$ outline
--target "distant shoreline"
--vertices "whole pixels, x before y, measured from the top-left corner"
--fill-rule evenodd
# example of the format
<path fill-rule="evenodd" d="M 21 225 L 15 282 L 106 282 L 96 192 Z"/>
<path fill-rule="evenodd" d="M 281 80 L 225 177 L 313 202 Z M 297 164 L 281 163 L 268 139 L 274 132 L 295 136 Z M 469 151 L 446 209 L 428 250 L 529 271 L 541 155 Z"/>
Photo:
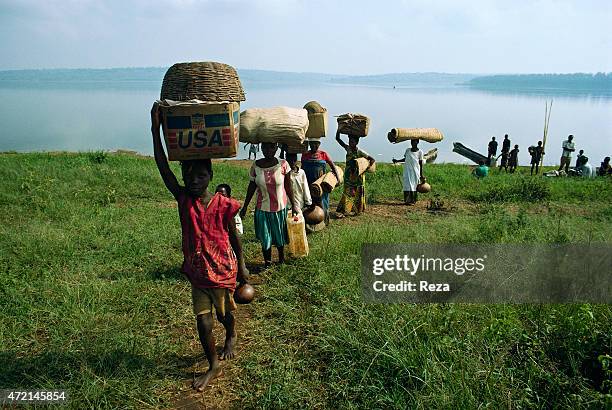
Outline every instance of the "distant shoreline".
<path fill-rule="evenodd" d="M 561 92 L 592 92 L 612 95 L 612 73 L 536 74 L 495 74 L 491 75 L 460 73 L 395 73 L 375 75 L 339 75 L 320 73 L 304 73 L 243 69 L 237 69 L 243 84 L 308 85 L 329 85 L 368 86 L 398 88 L 453 88 L 460 87 L 478 90 L 492 91 Z M 0 86 L 49 86 L 89 84 L 147 85 L 160 85 L 167 68 L 163 67 L 137 68 L 75 69 L 42 69 L 8 70 L 0 71 Z"/>

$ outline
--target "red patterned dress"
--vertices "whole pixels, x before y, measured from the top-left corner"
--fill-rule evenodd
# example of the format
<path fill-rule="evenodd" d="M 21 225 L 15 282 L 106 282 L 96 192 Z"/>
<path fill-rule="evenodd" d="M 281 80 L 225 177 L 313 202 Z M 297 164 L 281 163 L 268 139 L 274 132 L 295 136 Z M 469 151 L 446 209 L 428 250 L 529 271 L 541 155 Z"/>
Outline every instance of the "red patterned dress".
<path fill-rule="evenodd" d="M 236 200 L 225 197 L 219 193 L 215 194 L 207 205 L 203 204 L 200 198 L 194 198 L 183 192 L 178 199 L 178 207 L 182 230 L 182 247 L 184 258 L 181 271 L 187 275 L 193 286 L 200 289 L 213 288 L 226 288 L 233 291 L 236 287 L 237 269 L 237 260 L 230 243 L 228 227 L 230 222 L 239 211 L 240 205 Z"/>

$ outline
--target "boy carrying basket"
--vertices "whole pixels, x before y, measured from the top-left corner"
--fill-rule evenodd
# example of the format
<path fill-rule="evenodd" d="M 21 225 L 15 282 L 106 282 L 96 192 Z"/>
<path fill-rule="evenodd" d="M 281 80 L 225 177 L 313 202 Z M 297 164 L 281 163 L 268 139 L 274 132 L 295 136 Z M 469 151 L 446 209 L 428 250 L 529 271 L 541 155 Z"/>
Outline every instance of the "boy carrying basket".
<path fill-rule="evenodd" d="M 177 201 L 182 231 L 182 247 L 184 258 L 181 270 L 189 279 L 192 289 L 193 310 L 196 317 L 199 338 L 210 366 L 207 372 L 194 380 L 193 387 L 201 392 L 212 379 L 221 373 L 221 366 L 216 353 L 214 336 L 212 332 L 213 326 L 212 310 L 214 305 L 218 321 L 224 326 L 226 333 L 225 343 L 221 355 L 221 360 L 233 358 L 236 341 L 235 320 L 232 312 L 236 307 L 233 296 L 237 281 L 242 283 L 246 282 L 247 270 L 244 263 L 241 242 L 237 234 L 234 217 L 240 209 L 240 204 L 235 200 L 224 196 L 220 193 L 210 194 L 207 189 L 213 175 L 211 159 L 185 161 L 181 163 L 182 175 L 185 186 L 180 186 L 168 163 L 162 144 L 159 130 L 161 121 L 159 107 L 156 102 L 151 109 L 152 132 L 155 160 L 164 183 Z"/>

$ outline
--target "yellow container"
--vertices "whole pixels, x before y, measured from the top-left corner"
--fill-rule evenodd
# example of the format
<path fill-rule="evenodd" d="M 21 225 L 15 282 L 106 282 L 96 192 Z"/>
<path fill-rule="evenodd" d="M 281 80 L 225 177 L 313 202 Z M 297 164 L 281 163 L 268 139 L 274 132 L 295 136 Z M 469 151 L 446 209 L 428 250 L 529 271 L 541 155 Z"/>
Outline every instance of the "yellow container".
<path fill-rule="evenodd" d="M 300 213 L 293 218 L 290 214 L 287 219 L 287 225 L 289 238 L 288 251 L 292 257 L 304 257 L 309 255 L 309 248 L 306 234 L 304 217 L 302 213 Z"/>

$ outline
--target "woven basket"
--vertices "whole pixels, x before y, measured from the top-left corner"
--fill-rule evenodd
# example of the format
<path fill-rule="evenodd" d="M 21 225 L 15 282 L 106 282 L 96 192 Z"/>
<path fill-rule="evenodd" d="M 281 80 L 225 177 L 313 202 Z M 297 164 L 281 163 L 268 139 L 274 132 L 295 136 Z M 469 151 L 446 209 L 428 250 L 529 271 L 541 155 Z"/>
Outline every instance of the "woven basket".
<path fill-rule="evenodd" d="M 417 139 L 426 141 L 431 143 L 440 142 L 443 138 L 443 134 L 438 129 L 434 128 L 393 128 L 388 134 L 388 140 L 392 143 L 397 143 L 402 142 L 408 140 Z"/>
<path fill-rule="evenodd" d="M 238 74 L 234 68 L 226 64 L 214 62 L 192 62 L 188 63 L 177 63 L 170 67 L 164 77 L 161 90 L 161 100 L 168 99 L 178 101 L 197 99 L 205 101 L 221 101 L 236 102 L 245 101 L 245 95 Z"/>
<path fill-rule="evenodd" d="M 361 114 L 357 114 L 347 113 L 337 117 L 338 129 L 341 134 L 352 135 L 356 136 L 363 137 L 367 136 L 369 129 L 370 121 L 369 117 Z"/>

